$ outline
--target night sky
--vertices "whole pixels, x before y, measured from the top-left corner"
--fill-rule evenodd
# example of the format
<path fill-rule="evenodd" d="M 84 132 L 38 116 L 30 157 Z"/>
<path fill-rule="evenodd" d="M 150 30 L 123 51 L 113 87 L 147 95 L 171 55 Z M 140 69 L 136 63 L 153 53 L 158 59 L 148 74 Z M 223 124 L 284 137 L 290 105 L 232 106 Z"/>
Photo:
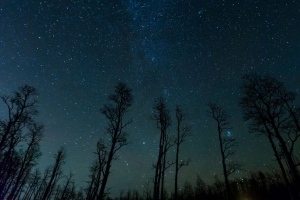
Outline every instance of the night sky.
<path fill-rule="evenodd" d="M 291 91 L 300 92 L 300 4 L 298 0 L 244 0 L 205 0 L 98 0 L 73 1 L 67 0 L 55 1 L 18 0 L 14 1 L 1 1 L 0 9 L 0 94 L 9 94 L 23 84 L 28 84 L 37 88 L 40 113 L 36 120 L 46 125 L 42 146 L 43 155 L 38 166 L 42 169 L 54 163 L 53 156 L 62 144 L 67 150 L 65 173 L 74 172 L 77 186 L 84 186 L 88 178 L 88 168 L 94 159 L 94 152 L 98 138 L 107 138 L 105 131 L 106 120 L 99 111 L 118 82 L 126 82 L 132 89 L 135 100 L 126 119 L 133 119 L 133 123 L 126 129 L 129 134 L 128 139 L 131 143 L 119 151 L 119 160 L 113 162 L 113 170 L 107 186 L 112 187 L 111 194 L 118 194 L 121 189 L 136 189 L 141 190 L 143 185 L 155 175 L 151 164 L 155 162 L 158 150 L 159 132 L 155 127 L 155 123 L 150 117 L 155 98 L 161 95 L 165 98 L 175 123 L 175 106 L 179 104 L 187 116 L 186 122 L 193 125 L 192 136 L 183 144 L 180 156 L 184 159 L 190 157 L 192 163 L 180 171 L 180 186 L 186 179 L 193 183 L 197 173 L 208 183 L 212 183 L 215 173 L 221 178 L 222 171 L 216 125 L 206 112 L 208 101 L 215 102 L 226 109 L 231 118 L 232 127 L 231 134 L 238 139 L 238 151 L 232 159 L 243 163 L 245 171 L 239 173 L 244 176 L 247 170 L 269 170 L 271 166 L 277 166 L 272 156 L 272 149 L 265 138 L 251 135 L 247 132 L 247 124 L 243 122 L 241 109 L 238 105 L 242 74 L 256 72 L 262 75 L 270 75 L 285 83 Z M 174 168 L 169 168 L 167 188 L 173 191 Z M 0 103 L 0 116 L 5 117 L 4 105 Z M 174 123 L 170 131 L 175 132 Z"/>

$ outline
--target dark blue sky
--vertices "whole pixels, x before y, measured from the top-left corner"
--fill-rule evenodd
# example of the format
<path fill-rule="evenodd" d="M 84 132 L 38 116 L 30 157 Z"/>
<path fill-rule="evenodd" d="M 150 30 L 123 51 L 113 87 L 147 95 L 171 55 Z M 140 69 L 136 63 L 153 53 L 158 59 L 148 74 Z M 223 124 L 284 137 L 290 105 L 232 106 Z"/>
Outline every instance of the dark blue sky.
<path fill-rule="evenodd" d="M 158 132 L 150 118 L 154 99 L 161 95 L 165 97 L 174 117 L 176 104 L 180 104 L 187 115 L 188 123 L 194 124 L 193 135 L 182 147 L 182 158 L 191 157 L 192 163 L 180 171 L 180 180 L 194 181 L 196 173 L 210 183 L 214 174 L 222 175 L 215 123 L 206 114 L 206 102 L 213 101 L 224 107 L 232 117 L 233 133 L 240 145 L 234 159 L 241 162 L 246 170 L 268 169 L 270 165 L 275 165 L 269 145 L 264 138 L 258 138 L 248 133 L 238 103 L 240 97 L 239 90 L 242 74 L 254 72 L 271 75 L 284 82 L 289 89 L 298 93 L 300 88 L 300 36 L 300 6 L 298 1 L 287 0 L 242 1 L 162 0 L 123 0 L 51 1 L 2 1 L 0 8 L 0 94 L 7 94 L 24 84 L 29 84 L 37 88 L 40 93 L 38 97 L 40 114 L 38 120 L 46 125 L 46 130 L 42 145 L 43 155 L 40 166 L 42 168 L 53 163 L 52 157 L 60 145 L 65 145 L 68 151 L 65 169 L 66 174 L 71 170 L 76 173 L 76 183 L 82 186 L 87 179 L 88 166 L 92 163 L 95 143 L 100 137 L 105 138 L 104 129 L 106 122 L 98 111 L 107 101 L 108 94 L 113 93 L 113 86 L 120 81 L 126 82 L 133 90 L 135 101 L 127 117 L 135 120 L 128 128 L 130 144 L 120 151 L 120 159 L 113 163 L 114 170 L 108 183 L 114 194 L 121 189 L 138 189 L 155 175 L 151 167 L 156 158 L 158 143 Z M 173 188 L 173 169 L 169 170 L 167 183 Z M 2 103 L 0 116 L 5 116 Z"/>

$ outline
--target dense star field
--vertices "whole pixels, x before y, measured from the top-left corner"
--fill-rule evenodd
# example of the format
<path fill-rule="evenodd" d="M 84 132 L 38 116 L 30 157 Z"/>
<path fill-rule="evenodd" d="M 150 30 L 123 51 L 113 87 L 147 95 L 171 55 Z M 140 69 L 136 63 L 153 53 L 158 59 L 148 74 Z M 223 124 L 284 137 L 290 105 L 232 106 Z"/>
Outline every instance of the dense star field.
<path fill-rule="evenodd" d="M 88 179 L 88 169 L 94 159 L 95 144 L 99 138 L 107 139 L 105 132 L 106 120 L 99 110 L 107 102 L 109 94 L 113 93 L 115 85 L 119 82 L 124 82 L 133 90 L 134 102 L 125 119 L 132 119 L 133 123 L 126 128 L 130 144 L 119 151 L 119 159 L 112 163 L 112 173 L 107 186 L 112 188 L 111 193 L 117 195 L 121 189 L 133 189 L 142 190 L 142 186 L 155 175 L 152 165 L 156 160 L 158 148 L 159 133 L 151 116 L 155 98 L 161 96 L 165 98 L 173 119 L 171 131 L 175 132 L 175 106 L 180 105 L 187 117 L 188 124 L 193 125 L 192 134 L 181 148 L 180 157 L 184 159 L 191 158 L 190 165 L 181 169 L 179 176 L 179 187 L 186 179 L 193 183 L 197 173 L 210 184 L 215 174 L 221 177 L 222 169 L 215 122 L 207 114 L 207 102 L 212 101 L 225 108 L 229 114 L 233 129 L 227 133 L 234 136 L 238 143 L 238 150 L 233 159 L 243 164 L 244 171 L 239 171 L 237 176 L 251 170 L 267 170 L 277 167 L 270 146 L 265 138 L 249 134 L 239 106 L 241 78 L 245 73 L 256 73 L 272 76 L 285 83 L 288 89 L 299 94 L 300 90 L 300 6 L 298 1 L 287 0 L 242 1 L 218 0 L 214 1 L 192 0 L 141 0 L 35 1 L 2 1 L 0 9 L 0 94 L 10 94 L 20 86 L 26 84 L 33 86 L 38 90 L 39 112 L 38 121 L 44 124 L 46 129 L 41 145 L 43 154 L 39 166 L 42 169 L 54 163 L 53 156 L 61 145 L 66 146 L 67 158 L 64 167 L 66 175 L 71 170 L 75 175 L 76 184 L 83 187 Z M 173 190 L 174 168 L 168 168 L 166 186 L 169 191 Z M 0 104 L 0 118 L 7 117 L 4 105 Z"/>

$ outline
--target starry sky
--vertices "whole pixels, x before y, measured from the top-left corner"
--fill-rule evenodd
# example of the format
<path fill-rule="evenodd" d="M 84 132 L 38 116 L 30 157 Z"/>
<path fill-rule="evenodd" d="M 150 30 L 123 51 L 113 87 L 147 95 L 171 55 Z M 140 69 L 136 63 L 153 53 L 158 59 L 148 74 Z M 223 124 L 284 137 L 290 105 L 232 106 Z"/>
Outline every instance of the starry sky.
<path fill-rule="evenodd" d="M 107 122 L 98 110 L 107 102 L 108 95 L 112 93 L 116 83 L 124 82 L 132 88 L 135 101 L 126 117 L 134 121 L 128 128 L 130 144 L 119 151 L 119 159 L 113 163 L 113 170 L 107 186 L 112 188 L 112 194 L 117 194 L 122 189 L 138 189 L 155 175 L 151 165 L 156 161 L 159 133 L 151 119 L 152 108 L 155 98 L 162 95 L 165 99 L 175 122 L 175 106 L 180 104 L 187 117 L 186 123 L 193 124 L 192 135 L 182 146 L 181 159 L 191 158 L 191 164 L 180 171 L 180 184 L 186 180 L 193 182 L 197 173 L 210 184 L 215 174 L 221 175 L 221 167 L 215 122 L 208 117 L 206 103 L 210 101 L 215 102 L 224 108 L 231 117 L 232 128 L 231 133 L 239 142 L 238 151 L 232 159 L 243 164 L 245 170 L 267 170 L 272 166 L 278 167 L 272 159 L 271 148 L 264 138 L 248 134 L 238 102 L 241 96 L 239 88 L 243 74 L 256 72 L 273 76 L 284 82 L 289 89 L 299 94 L 300 90 L 300 3 L 296 0 L 214 0 L 208 1 L 198 0 L 64 0 L 57 1 L 18 0 L 14 1 L 1 1 L 0 10 L 0 94 L 9 94 L 23 84 L 28 84 L 37 88 L 40 93 L 38 97 L 40 114 L 37 119 L 47 127 L 41 144 L 43 153 L 39 167 L 42 169 L 55 161 L 51 158 L 62 144 L 67 150 L 65 173 L 74 172 L 77 186 L 84 186 L 88 178 L 88 168 L 94 159 L 93 151 L 99 138 L 108 138 L 105 134 L 105 126 Z M 173 191 L 174 169 L 170 168 L 167 175 L 167 187 Z M 0 116 L 5 117 L 4 105 L 0 103 Z M 170 130 L 175 132 L 175 124 Z M 169 157 L 173 158 L 172 152 Z"/>

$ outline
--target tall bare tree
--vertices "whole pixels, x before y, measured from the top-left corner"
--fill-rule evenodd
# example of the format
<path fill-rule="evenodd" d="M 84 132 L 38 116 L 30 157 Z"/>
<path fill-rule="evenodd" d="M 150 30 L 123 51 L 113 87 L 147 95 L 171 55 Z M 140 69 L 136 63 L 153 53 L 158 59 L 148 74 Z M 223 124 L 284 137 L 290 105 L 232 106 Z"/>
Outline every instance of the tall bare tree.
<path fill-rule="evenodd" d="M 287 183 L 287 179 L 281 159 L 283 158 L 286 163 L 292 182 L 292 197 L 295 199 L 300 199 L 299 195 L 300 181 L 299 172 L 297 167 L 300 163 L 297 163 L 295 157 L 295 144 L 299 142 L 300 132 L 299 126 L 300 116 L 300 110 L 294 104 L 296 95 L 292 92 L 288 92 L 282 83 L 271 77 L 263 77 L 256 74 L 248 74 L 243 77 L 241 89 L 243 96 L 240 101 L 240 104 L 243 109 L 244 119 L 250 122 L 249 128 L 250 132 L 267 136 L 269 140 L 285 180 Z"/>
<path fill-rule="evenodd" d="M 29 180 L 27 188 L 23 196 L 22 200 L 29 200 L 33 199 L 34 195 L 37 194 L 38 184 L 41 179 L 41 174 L 39 170 L 37 169 L 35 169 L 34 174 L 33 172 L 29 178 Z"/>
<path fill-rule="evenodd" d="M 178 173 L 180 169 L 184 166 L 187 166 L 189 163 L 189 159 L 187 160 L 181 160 L 180 164 L 179 161 L 179 159 L 180 145 L 185 141 L 187 137 L 191 136 L 191 126 L 187 125 L 182 126 L 182 124 L 186 119 L 184 114 L 179 106 L 177 106 L 176 109 L 177 130 L 177 136 L 175 141 L 176 149 L 175 171 L 175 182 L 174 199 L 177 200 L 178 198 Z"/>
<path fill-rule="evenodd" d="M 32 196 L 34 197 L 33 200 L 40 200 L 42 198 L 47 187 L 47 183 L 51 175 L 52 167 L 53 166 L 48 166 L 44 171 L 43 175 L 39 177 L 38 176 L 38 180 L 36 188 L 34 192 L 35 194 Z"/>
<path fill-rule="evenodd" d="M 103 140 L 100 139 L 97 143 L 96 153 L 95 151 L 94 153 L 97 158 L 96 160 L 90 168 L 90 173 L 91 171 L 90 178 L 92 180 L 90 180 L 88 188 L 86 189 L 87 193 L 87 197 L 86 200 L 96 200 L 99 195 L 99 189 L 101 184 L 101 180 L 103 177 L 104 170 L 107 163 L 107 157 L 108 153 L 107 152 L 107 148 L 104 143 Z"/>
<path fill-rule="evenodd" d="M 40 146 L 39 144 L 42 138 L 42 135 L 45 127 L 36 123 L 32 123 L 32 124 L 29 128 L 28 126 L 29 131 L 25 138 L 25 145 L 26 143 L 27 147 L 24 152 L 22 148 L 19 153 L 20 163 L 18 172 L 15 179 L 13 183 L 13 186 L 9 194 L 7 199 L 10 200 L 15 199 L 15 198 L 20 192 L 27 180 L 26 180 L 29 176 L 32 168 L 37 164 L 37 160 L 41 155 Z"/>
<path fill-rule="evenodd" d="M 61 200 L 70 199 L 70 198 L 72 194 L 72 189 L 74 185 L 74 181 L 73 179 L 74 173 L 70 172 L 64 185 L 63 186 L 60 196 L 59 195 L 58 200 Z"/>
<path fill-rule="evenodd" d="M 213 103 L 208 103 L 209 110 L 208 112 L 211 116 L 217 123 L 217 127 L 218 137 L 221 154 L 222 164 L 226 190 L 226 199 L 229 200 L 231 199 L 231 194 L 229 182 L 229 178 L 228 180 L 229 175 L 233 173 L 240 168 L 240 165 L 233 162 L 229 162 L 228 160 L 230 156 L 231 156 L 236 152 L 236 148 L 237 144 L 236 139 L 229 135 L 227 131 L 231 129 L 227 113 L 220 107 Z"/>
<path fill-rule="evenodd" d="M 21 87 L 20 87 L 18 91 L 14 92 L 14 96 L 10 97 L 4 95 L 0 97 L 7 107 L 8 115 L 7 119 L 1 119 L 0 122 L 0 152 L 4 152 L 4 150 L 8 150 L 11 144 L 17 145 L 16 141 L 19 141 L 20 139 L 21 130 L 29 124 L 33 122 L 35 116 L 38 112 L 36 108 L 37 100 L 32 98 L 37 94 L 36 88 L 26 85 Z"/>
<path fill-rule="evenodd" d="M 171 121 L 170 112 L 167 106 L 163 97 L 160 97 L 156 99 L 153 109 L 153 114 L 152 118 L 156 123 L 156 127 L 159 129 L 160 133 L 160 137 L 158 150 L 159 150 L 156 164 L 154 165 L 155 169 L 154 183 L 153 196 L 153 200 L 158 200 L 160 195 L 160 198 L 164 198 L 164 182 L 165 170 L 173 163 L 167 163 L 167 152 L 172 145 L 172 140 L 169 134 L 169 129 L 171 125 Z"/>
<path fill-rule="evenodd" d="M 127 139 L 127 135 L 125 131 L 124 133 L 124 128 L 132 122 L 132 119 L 124 123 L 124 118 L 125 114 L 131 106 L 133 101 L 132 90 L 124 83 L 120 83 L 116 85 L 114 94 L 109 95 L 109 100 L 112 104 L 106 104 L 101 110 L 101 112 L 106 118 L 109 122 L 106 128 L 106 130 L 110 137 L 110 144 L 105 168 L 101 185 L 98 199 L 101 200 L 104 198 L 106 184 L 110 173 L 110 169 L 112 164 L 112 161 L 115 157 L 116 152 L 128 144 Z"/>
<path fill-rule="evenodd" d="M 12 95 L 2 95 L 1 98 L 7 110 L 7 118 L 0 118 L 0 199 L 14 199 L 21 191 L 22 187 L 26 184 L 27 178 L 40 155 L 39 148 L 39 142 L 43 131 L 42 126 L 35 122 L 35 117 L 38 113 L 37 108 L 37 101 L 34 97 L 38 94 L 35 88 L 28 85 L 23 85 Z"/>
<path fill-rule="evenodd" d="M 62 178 L 62 173 L 63 173 L 62 169 L 62 165 L 65 164 L 66 155 L 66 151 L 64 147 L 60 147 L 60 148 L 54 157 L 55 161 L 55 163 L 51 170 L 51 174 L 45 190 L 43 195 L 41 199 L 43 200 L 47 200 L 51 195 L 58 181 L 58 180 Z"/>

